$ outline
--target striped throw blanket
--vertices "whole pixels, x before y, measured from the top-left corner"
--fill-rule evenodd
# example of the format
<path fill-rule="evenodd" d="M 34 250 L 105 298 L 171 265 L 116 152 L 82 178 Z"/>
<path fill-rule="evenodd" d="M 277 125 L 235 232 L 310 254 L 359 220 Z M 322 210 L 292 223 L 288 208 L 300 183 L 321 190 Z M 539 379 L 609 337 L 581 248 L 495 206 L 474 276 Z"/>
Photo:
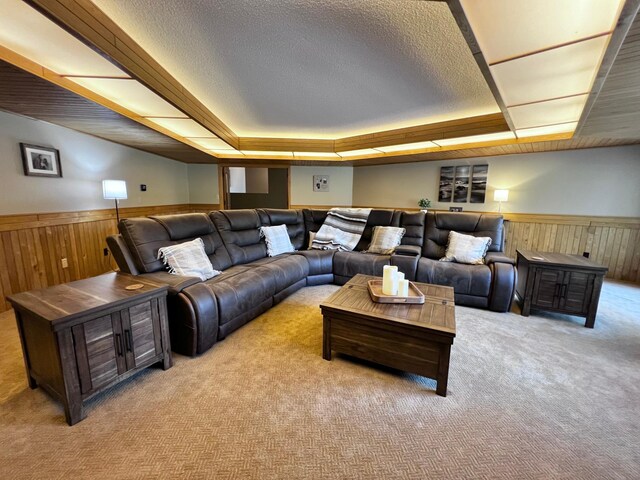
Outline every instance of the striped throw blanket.
<path fill-rule="evenodd" d="M 363 208 L 332 208 L 328 213 L 324 222 L 316 234 L 311 246 L 312 249 L 351 251 L 355 248 L 361 237 L 367 222 L 371 209 Z"/>

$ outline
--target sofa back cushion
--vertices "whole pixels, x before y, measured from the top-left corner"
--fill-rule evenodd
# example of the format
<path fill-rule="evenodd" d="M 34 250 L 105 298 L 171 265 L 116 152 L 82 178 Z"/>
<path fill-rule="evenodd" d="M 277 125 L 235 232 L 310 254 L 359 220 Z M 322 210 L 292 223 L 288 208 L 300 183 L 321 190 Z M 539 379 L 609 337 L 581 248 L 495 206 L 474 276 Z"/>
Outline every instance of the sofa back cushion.
<path fill-rule="evenodd" d="M 400 226 L 406 230 L 401 243 L 403 245 L 412 245 L 422 247 L 424 238 L 425 228 L 425 213 L 420 211 L 418 212 L 410 212 L 402 211 L 400 219 Z"/>
<path fill-rule="evenodd" d="M 306 248 L 305 239 L 305 229 L 302 211 L 298 210 L 284 209 L 257 209 L 263 227 L 264 226 L 271 226 L 286 225 L 287 231 L 294 249 L 299 250 Z"/>
<path fill-rule="evenodd" d="M 223 270 L 231 266 L 231 260 L 216 229 L 208 216 L 203 213 L 168 215 L 126 219 L 120 220 L 119 229 L 135 263 L 140 272 L 149 273 L 164 270 L 165 266 L 157 257 L 159 248 L 177 244 L 198 238 L 202 239 L 206 253 L 214 269 Z"/>
<path fill-rule="evenodd" d="M 214 223 L 230 256 L 233 265 L 244 264 L 263 258 L 267 256 L 267 249 L 264 240 L 260 238 L 260 229 L 262 223 L 257 211 L 252 209 L 241 209 L 239 210 L 224 210 L 211 212 L 210 216 Z"/>
<path fill-rule="evenodd" d="M 359 251 L 367 250 L 371 241 L 374 226 L 387 226 L 400 227 L 400 221 L 402 212 L 393 210 L 388 210 L 372 209 L 369 216 L 364 230 L 362 236 L 354 250 Z M 305 227 L 307 234 L 307 240 L 309 231 L 317 232 L 324 222 L 327 215 L 328 210 L 303 209 L 303 214 Z"/>
<path fill-rule="evenodd" d="M 428 212 L 426 216 L 425 234 L 422 255 L 428 258 L 437 259 L 444 258 L 450 230 L 460 233 L 480 237 L 489 237 L 493 240 L 487 251 L 499 252 L 503 251 L 504 243 L 503 216 L 490 214 L 447 212 Z"/>

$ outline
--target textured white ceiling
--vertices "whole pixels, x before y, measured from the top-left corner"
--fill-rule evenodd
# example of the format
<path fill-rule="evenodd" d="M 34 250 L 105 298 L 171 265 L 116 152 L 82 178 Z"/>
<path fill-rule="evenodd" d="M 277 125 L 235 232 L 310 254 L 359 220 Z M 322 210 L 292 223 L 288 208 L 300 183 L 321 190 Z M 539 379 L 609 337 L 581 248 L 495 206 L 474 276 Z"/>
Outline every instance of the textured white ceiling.
<path fill-rule="evenodd" d="M 238 135 L 331 138 L 500 111 L 447 7 L 444 2 L 376 0 L 191 0 L 160 2 L 156 0 L 92 0 Z"/>

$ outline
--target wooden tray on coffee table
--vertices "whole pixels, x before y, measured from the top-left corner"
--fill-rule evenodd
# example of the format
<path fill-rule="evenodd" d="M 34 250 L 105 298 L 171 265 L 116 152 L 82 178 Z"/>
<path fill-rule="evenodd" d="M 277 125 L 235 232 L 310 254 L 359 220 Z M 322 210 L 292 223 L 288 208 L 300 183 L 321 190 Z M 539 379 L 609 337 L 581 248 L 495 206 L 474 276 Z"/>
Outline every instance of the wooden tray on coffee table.
<path fill-rule="evenodd" d="M 376 279 L 367 281 L 368 290 L 372 301 L 379 303 L 410 304 L 425 304 L 425 296 L 416 286 L 413 282 L 409 281 L 409 295 L 405 297 L 404 296 L 384 295 L 382 289 L 383 281 Z"/>

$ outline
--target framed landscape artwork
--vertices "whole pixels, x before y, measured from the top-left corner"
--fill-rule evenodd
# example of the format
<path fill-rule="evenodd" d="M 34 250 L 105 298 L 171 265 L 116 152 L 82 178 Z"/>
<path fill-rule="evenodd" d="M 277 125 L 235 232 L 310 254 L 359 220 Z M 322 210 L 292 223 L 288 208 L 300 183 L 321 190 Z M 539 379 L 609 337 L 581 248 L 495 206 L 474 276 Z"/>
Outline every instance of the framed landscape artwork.
<path fill-rule="evenodd" d="M 452 192 L 454 177 L 454 167 L 441 167 L 440 176 L 439 193 L 438 202 L 451 202 L 452 198 Z"/>
<path fill-rule="evenodd" d="M 462 203 L 466 203 L 467 201 L 469 189 L 470 167 L 468 166 L 457 166 L 455 170 L 455 177 L 453 198 L 453 202 Z"/>
<path fill-rule="evenodd" d="M 20 143 L 24 170 L 25 175 L 30 176 L 57 177 L 62 177 L 62 172 L 59 153 L 57 149 Z"/>
<path fill-rule="evenodd" d="M 488 165 L 474 165 L 472 169 L 470 203 L 484 203 L 485 201 L 486 190 L 488 170 Z"/>

